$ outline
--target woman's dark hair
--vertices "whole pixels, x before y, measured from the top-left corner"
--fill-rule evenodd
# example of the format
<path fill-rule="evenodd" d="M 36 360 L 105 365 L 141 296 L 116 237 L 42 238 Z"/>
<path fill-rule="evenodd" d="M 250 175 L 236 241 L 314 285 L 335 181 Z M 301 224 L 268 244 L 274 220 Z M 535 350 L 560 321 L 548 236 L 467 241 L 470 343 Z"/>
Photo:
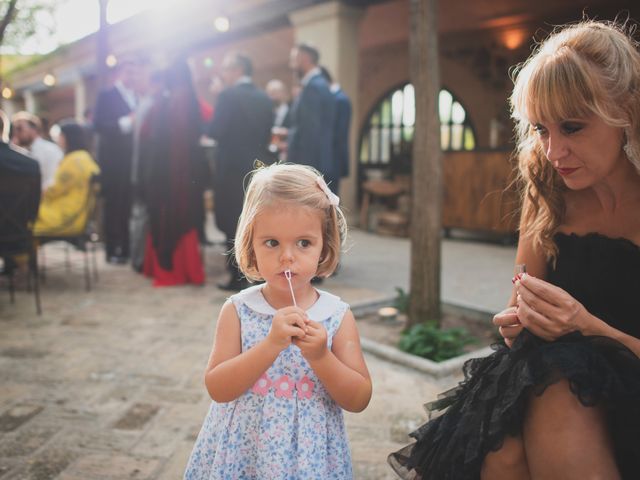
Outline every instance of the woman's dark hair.
<path fill-rule="evenodd" d="M 60 128 L 61 132 L 64 136 L 66 146 L 65 153 L 69 153 L 78 150 L 88 150 L 87 134 L 84 128 L 76 122 L 72 120 L 67 120 L 60 123 Z"/>

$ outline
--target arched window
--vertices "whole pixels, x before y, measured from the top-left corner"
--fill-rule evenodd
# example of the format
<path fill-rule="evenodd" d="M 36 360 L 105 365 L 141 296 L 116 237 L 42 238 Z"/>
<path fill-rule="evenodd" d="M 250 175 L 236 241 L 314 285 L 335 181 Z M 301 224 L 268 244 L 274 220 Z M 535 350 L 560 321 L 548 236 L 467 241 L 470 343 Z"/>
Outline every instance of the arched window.
<path fill-rule="evenodd" d="M 389 170 L 393 173 L 408 173 L 411 169 L 411 157 L 415 120 L 415 101 L 414 88 L 410 83 L 394 89 L 382 98 L 372 110 L 362 131 L 360 139 L 359 160 L 361 168 Z M 476 145 L 474 130 L 463 106 L 448 90 L 442 89 L 439 94 L 439 113 L 441 125 L 441 147 L 443 151 L 462 150 L 474 150 Z"/>

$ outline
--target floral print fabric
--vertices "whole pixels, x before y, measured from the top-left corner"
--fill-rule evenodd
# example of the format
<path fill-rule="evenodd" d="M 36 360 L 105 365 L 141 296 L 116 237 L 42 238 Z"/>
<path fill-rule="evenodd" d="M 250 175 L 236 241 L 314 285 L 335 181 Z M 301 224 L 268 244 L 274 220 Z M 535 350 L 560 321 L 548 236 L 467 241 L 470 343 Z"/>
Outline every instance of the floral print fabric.
<path fill-rule="evenodd" d="M 185 480 L 228 480 L 235 479 L 303 480 L 352 479 L 351 459 L 341 409 L 331 398 L 297 347 L 292 345 L 280 353 L 273 365 L 258 379 L 254 386 L 236 400 L 226 403 L 212 403 L 194 447 L 185 472 Z M 259 284 L 231 297 L 241 322 L 242 351 L 246 351 L 267 336 L 275 310 L 264 301 Z M 348 306 L 337 297 L 319 290 L 320 298 L 307 312 L 310 318 L 323 324 L 327 331 L 329 349 Z"/>

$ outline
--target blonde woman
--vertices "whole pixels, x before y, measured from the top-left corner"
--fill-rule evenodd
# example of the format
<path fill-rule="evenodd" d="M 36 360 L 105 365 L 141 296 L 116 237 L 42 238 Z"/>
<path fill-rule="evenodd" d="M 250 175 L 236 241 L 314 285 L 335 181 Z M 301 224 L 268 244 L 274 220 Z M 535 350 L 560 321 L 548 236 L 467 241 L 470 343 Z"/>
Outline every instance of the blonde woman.
<path fill-rule="evenodd" d="M 496 346 L 496 352 L 485 359 L 473 360 L 465 366 L 465 380 L 456 391 L 431 406 L 447 411 L 412 434 L 418 442 L 391 456 L 390 462 L 404 478 L 429 479 L 631 479 L 640 476 L 640 275 L 640 66 L 640 54 L 625 25 L 604 22 L 586 21 L 563 28 L 551 35 L 517 71 L 511 102 L 516 126 L 523 204 L 516 264 L 526 264 L 528 273 L 514 278 L 514 290 L 507 309 L 493 317 L 506 344 Z"/>

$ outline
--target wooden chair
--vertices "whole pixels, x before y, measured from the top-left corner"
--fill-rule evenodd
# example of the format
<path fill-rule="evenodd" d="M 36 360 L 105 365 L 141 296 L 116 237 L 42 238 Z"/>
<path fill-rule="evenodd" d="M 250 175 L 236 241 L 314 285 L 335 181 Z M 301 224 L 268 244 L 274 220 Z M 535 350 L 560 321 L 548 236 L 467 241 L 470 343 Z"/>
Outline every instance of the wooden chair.
<path fill-rule="evenodd" d="M 379 200 L 383 200 L 389 203 L 395 203 L 400 196 L 410 191 L 410 177 L 397 176 L 399 177 L 391 180 L 381 179 L 383 180 L 369 180 L 364 182 L 362 186 L 363 195 L 360 216 L 360 227 L 368 231 L 369 213 L 369 208 L 372 201 Z"/>

